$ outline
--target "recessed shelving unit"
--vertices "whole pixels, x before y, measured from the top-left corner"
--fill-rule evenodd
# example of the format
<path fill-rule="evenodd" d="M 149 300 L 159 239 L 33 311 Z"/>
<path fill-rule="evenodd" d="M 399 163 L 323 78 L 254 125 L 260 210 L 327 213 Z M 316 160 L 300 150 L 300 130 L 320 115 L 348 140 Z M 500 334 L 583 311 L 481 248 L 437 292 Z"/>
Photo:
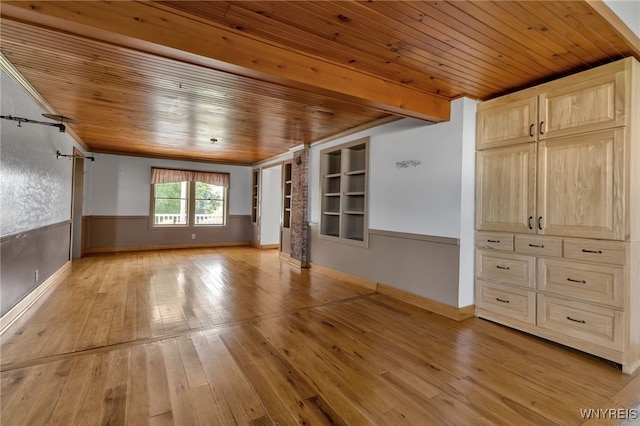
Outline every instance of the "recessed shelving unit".
<path fill-rule="evenodd" d="M 252 171 L 252 199 L 251 222 L 253 223 L 257 223 L 258 213 L 259 197 L 258 199 L 259 189 L 259 176 L 261 170 L 257 169 Z"/>
<path fill-rule="evenodd" d="M 283 205 L 282 224 L 283 228 L 290 228 L 291 224 L 291 217 L 292 195 L 292 162 L 287 162 L 283 164 Z"/>
<path fill-rule="evenodd" d="M 368 147 L 368 138 L 364 138 L 337 147 L 327 148 L 321 152 L 321 192 L 322 196 L 320 234 L 321 236 L 338 238 L 366 245 L 368 240 L 367 215 L 367 197 Z"/>

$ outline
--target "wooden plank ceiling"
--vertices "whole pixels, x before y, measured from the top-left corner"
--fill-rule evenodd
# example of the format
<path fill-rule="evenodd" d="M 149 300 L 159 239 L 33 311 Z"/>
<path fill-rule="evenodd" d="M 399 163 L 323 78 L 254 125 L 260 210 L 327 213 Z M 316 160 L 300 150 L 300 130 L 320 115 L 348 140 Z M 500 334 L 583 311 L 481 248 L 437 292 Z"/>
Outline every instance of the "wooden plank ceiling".
<path fill-rule="evenodd" d="M 566 1 L 218 1 L 110 2 L 2 1 L 1 52 L 54 112 L 81 121 L 67 127 L 92 152 L 148 156 L 251 165 L 298 146 L 394 115 L 437 122 L 449 119 L 449 101 L 463 96 L 485 99 L 628 56 L 640 57 L 639 39 L 602 2 Z"/>

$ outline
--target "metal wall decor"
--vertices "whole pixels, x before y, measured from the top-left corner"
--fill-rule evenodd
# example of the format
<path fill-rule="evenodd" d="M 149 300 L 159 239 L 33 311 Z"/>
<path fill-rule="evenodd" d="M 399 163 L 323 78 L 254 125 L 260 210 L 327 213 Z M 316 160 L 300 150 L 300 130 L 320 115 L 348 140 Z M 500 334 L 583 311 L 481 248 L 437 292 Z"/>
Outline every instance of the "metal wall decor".
<path fill-rule="evenodd" d="M 396 162 L 396 167 L 399 169 L 403 169 L 411 167 L 416 167 L 421 164 L 421 160 L 416 160 L 410 159 L 408 160 L 404 160 Z"/>

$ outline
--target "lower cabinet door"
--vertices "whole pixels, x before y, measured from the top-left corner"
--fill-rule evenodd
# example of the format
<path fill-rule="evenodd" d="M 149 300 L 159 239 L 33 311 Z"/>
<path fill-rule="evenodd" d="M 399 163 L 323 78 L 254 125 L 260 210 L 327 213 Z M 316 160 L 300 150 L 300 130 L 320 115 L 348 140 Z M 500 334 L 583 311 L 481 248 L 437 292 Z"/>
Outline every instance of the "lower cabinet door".
<path fill-rule="evenodd" d="M 535 292 L 521 288 L 517 288 L 486 281 L 480 279 L 476 279 L 476 306 L 480 311 L 485 310 L 499 315 L 505 317 L 525 322 L 531 324 L 535 324 Z"/>
<path fill-rule="evenodd" d="M 562 299 L 542 294 L 538 294 L 537 308 L 538 312 L 537 320 L 538 326 L 587 343 L 618 350 L 622 348 L 622 322 L 623 312 L 612 308 L 596 306 L 576 301 Z"/>

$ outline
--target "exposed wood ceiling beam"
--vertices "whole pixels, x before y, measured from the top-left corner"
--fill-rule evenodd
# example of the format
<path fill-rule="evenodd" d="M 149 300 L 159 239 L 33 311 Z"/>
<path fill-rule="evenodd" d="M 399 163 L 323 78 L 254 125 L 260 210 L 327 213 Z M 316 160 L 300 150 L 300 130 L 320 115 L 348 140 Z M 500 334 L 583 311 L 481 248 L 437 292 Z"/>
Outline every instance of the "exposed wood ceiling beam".
<path fill-rule="evenodd" d="M 191 16 L 183 16 L 174 10 L 158 4 L 147 2 L 57 2 L 38 1 L 32 2 L 15 1 L 2 3 L 2 15 L 6 18 L 29 22 L 147 52 L 243 76 L 271 82 L 284 86 L 313 92 L 398 115 L 436 122 L 450 120 L 450 104 L 447 99 L 424 92 L 305 54 L 293 51 L 283 46 L 248 36 L 241 31 L 222 27 Z"/>

